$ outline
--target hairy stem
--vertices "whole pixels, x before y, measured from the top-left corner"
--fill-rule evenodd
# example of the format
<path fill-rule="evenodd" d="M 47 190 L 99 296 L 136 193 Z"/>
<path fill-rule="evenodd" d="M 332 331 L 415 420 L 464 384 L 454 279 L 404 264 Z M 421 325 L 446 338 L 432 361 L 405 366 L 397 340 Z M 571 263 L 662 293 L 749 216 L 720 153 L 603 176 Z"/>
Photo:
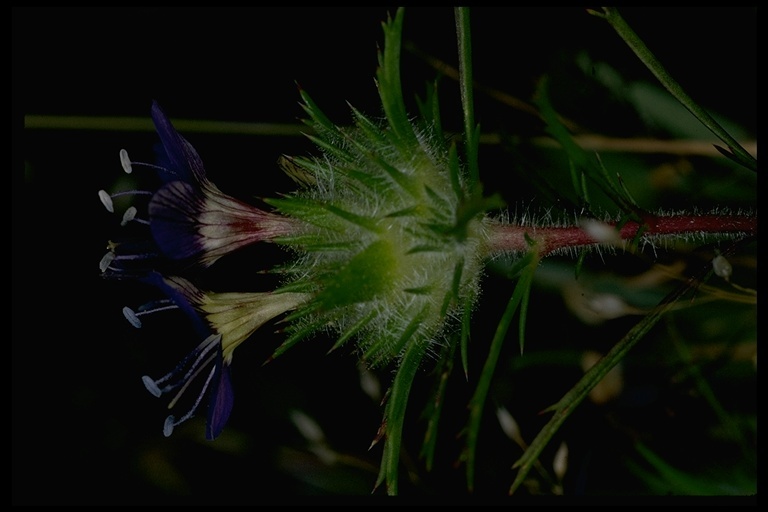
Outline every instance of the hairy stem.
<path fill-rule="evenodd" d="M 503 253 L 524 253 L 531 247 L 525 236 L 537 243 L 540 255 L 545 256 L 563 249 L 578 247 L 601 245 L 633 240 L 639 236 L 646 237 L 662 236 L 681 237 L 706 234 L 741 235 L 747 236 L 757 234 L 757 218 L 755 214 L 730 215 L 706 214 L 702 215 L 687 214 L 664 216 L 647 216 L 642 224 L 634 221 L 629 221 L 623 224 L 586 219 L 578 225 L 567 226 L 543 227 L 496 223 L 491 225 L 486 249 L 488 256 Z"/>

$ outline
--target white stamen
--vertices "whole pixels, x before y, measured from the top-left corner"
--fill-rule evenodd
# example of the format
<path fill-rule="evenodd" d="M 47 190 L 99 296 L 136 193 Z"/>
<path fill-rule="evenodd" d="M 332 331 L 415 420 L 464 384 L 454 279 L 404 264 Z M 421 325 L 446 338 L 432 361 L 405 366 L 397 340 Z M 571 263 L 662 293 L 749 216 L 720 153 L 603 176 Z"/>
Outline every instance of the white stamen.
<path fill-rule="evenodd" d="M 126 306 L 122 309 L 123 314 L 132 326 L 138 329 L 142 327 L 142 324 L 136 313 L 130 308 Z"/>
<path fill-rule="evenodd" d="M 156 397 L 161 397 L 162 393 L 161 389 L 157 386 L 156 382 L 146 375 L 142 377 L 142 381 L 147 389 L 152 395 Z"/>
<path fill-rule="evenodd" d="M 101 273 L 105 272 L 115 258 L 116 257 L 114 253 L 110 251 L 104 255 L 100 261 L 99 266 Z"/>
<path fill-rule="evenodd" d="M 102 203 L 105 207 L 110 213 L 114 213 L 114 208 L 112 199 L 110 195 L 103 189 L 98 191 L 98 195 Z"/>
<path fill-rule="evenodd" d="M 165 393 L 172 391 L 183 385 L 183 388 L 171 402 L 168 407 L 169 409 L 173 407 L 183 391 L 189 383 L 189 380 L 194 378 L 200 370 L 199 366 L 202 359 L 206 353 L 210 351 L 210 346 L 204 349 L 202 355 L 195 353 L 196 359 L 192 366 L 192 368 L 182 379 L 178 379 L 178 371 L 175 370 L 158 379 L 154 380 L 145 375 L 142 379 L 148 391 L 158 397 Z M 215 354 L 202 364 L 204 368 L 215 356 Z M 163 385 L 170 380 L 179 380 L 176 384 Z M 158 309 L 166 309 L 175 308 L 178 306 L 173 305 Z M 216 343 L 220 340 L 220 335 L 215 335 Z M 189 356 L 181 364 L 186 364 Z M 138 312 L 137 316 L 143 314 Z M 214 343 L 211 347 L 216 347 Z M 208 340 L 215 337 L 209 337 Z"/>
<path fill-rule="evenodd" d="M 166 418 L 163 429 L 163 433 L 165 437 L 169 437 L 172 433 L 174 429 L 177 424 L 173 415 L 170 415 Z"/>
<path fill-rule="evenodd" d="M 125 226 L 128 223 L 134 219 L 137 213 L 137 208 L 133 206 L 131 206 L 124 212 L 122 221 L 121 222 L 121 226 Z"/>
<path fill-rule="evenodd" d="M 132 165 L 130 159 L 126 150 L 121 148 L 120 153 L 120 161 L 124 171 L 128 174 L 132 174 Z"/>
<path fill-rule="evenodd" d="M 713 271 L 714 269 L 715 274 L 721 277 L 726 281 L 729 281 L 731 275 L 733 270 L 731 265 L 725 257 L 719 254 L 712 260 Z"/>
<path fill-rule="evenodd" d="M 192 369 L 184 376 L 182 387 L 171 401 L 168 406 L 169 409 L 174 407 L 186 390 L 195 379 L 208 365 L 216 356 L 216 354 L 212 354 L 201 364 L 198 362 L 203 358 L 199 356 L 198 360 L 193 365 Z M 211 371 L 204 385 L 203 390 L 207 388 L 208 383 L 212 377 L 215 370 L 215 366 Z M 201 356 L 208 352 L 208 347 L 201 355 Z"/>
<path fill-rule="evenodd" d="M 170 436 L 173 431 L 174 427 L 193 417 L 201 401 L 206 394 L 209 385 L 217 369 L 212 368 L 205 382 L 199 395 L 189 411 L 177 421 L 173 415 L 167 416 L 164 427 L 164 434 L 166 437 Z M 172 402 L 168 406 L 169 410 L 172 408 L 179 397 L 186 387 L 186 384 L 184 387 Z"/>

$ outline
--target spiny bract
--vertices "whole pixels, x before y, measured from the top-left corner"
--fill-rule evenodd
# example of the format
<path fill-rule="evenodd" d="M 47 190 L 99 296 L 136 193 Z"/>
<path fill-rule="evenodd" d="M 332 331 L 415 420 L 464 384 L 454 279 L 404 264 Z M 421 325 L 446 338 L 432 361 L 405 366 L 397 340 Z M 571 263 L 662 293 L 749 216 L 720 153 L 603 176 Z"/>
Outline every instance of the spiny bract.
<path fill-rule="evenodd" d="M 407 118 L 399 84 L 398 62 L 386 56 L 399 54 L 399 15 L 392 26 L 385 24 L 386 43 L 377 76 L 387 124 L 381 127 L 353 108 L 354 126 L 342 129 L 327 119 L 305 91 L 301 93 L 309 119 L 307 123 L 317 135 L 311 137 L 324 155 L 314 158 L 285 157 L 282 166 L 302 186 L 300 190 L 283 198 L 268 201 L 282 213 L 304 222 L 299 234 L 275 240 L 294 248 L 300 256 L 288 270 L 292 277 L 283 289 L 307 293 L 314 297 L 289 317 L 291 335 L 276 354 L 313 332 L 330 327 L 340 335 L 335 346 L 356 338 L 363 359 L 374 367 L 400 358 L 411 343 L 428 345 L 443 339 L 451 318 L 460 318 L 477 296 L 482 264 L 485 229 L 480 210 L 475 207 L 455 149 L 443 138 L 436 116 L 426 107 L 424 121 L 417 126 Z"/>

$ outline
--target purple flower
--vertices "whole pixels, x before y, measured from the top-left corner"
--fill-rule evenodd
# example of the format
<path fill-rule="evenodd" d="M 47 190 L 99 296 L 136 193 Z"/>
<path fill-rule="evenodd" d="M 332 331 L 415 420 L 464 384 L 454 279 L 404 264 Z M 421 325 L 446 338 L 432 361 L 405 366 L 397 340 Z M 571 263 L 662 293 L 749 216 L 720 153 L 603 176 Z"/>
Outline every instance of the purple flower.
<path fill-rule="evenodd" d="M 109 242 L 108 251 L 99 264 L 104 277 L 120 279 L 131 278 L 159 287 L 165 297 L 136 309 L 124 308 L 123 313 L 134 327 L 142 327 L 141 317 L 161 310 L 182 309 L 192 321 L 201 341 L 172 371 L 158 379 L 143 376 L 144 385 L 155 397 L 170 396 L 169 410 L 183 409 L 184 413 L 168 415 L 164 427 L 165 436 L 171 435 L 175 427 L 197 414 L 203 402 L 207 401 L 206 438 L 213 439 L 220 434 L 232 411 L 233 394 L 230 370 L 234 349 L 265 323 L 309 300 L 307 295 L 298 293 L 243 292 L 219 293 L 201 291 L 187 279 L 173 275 L 189 264 L 207 267 L 228 253 L 249 244 L 295 234 L 299 226 L 295 220 L 265 211 L 223 193 L 208 179 L 201 159 L 192 145 L 176 131 L 156 102 L 150 111 L 163 147 L 157 165 L 132 162 L 125 150 L 120 151 L 121 164 L 128 174 L 137 166 L 154 168 L 163 184 L 155 191 L 129 191 L 112 194 L 99 190 L 99 197 L 107 210 L 114 213 L 113 198 L 123 195 L 145 196 L 149 198 L 143 219 L 135 205 L 126 208 L 121 225 L 141 224 L 150 231 L 145 238 Z"/>
<path fill-rule="evenodd" d="M 156 272 L 151 272 L 141 280 L 159 287 L 168 298 L 163 304 L 167 303 L 185 312 L 192 321 L 198 334 L 203 340 L 169 373 L 158 379 L 153 379 L 148 376 L 142 377 L 142 381 L 149 392 L 158 398 L 164 395 L 172 396 L 167 408 L 173 410 L 184 397 L 192 397 L 191 404 L 182 415 L 170 414 L 165 421 L 163 431 L 165 436 L 170 436 L 176 426 L 193 417 L 207 396 L 208 401 L 206 435 L 206 439 L 215 439 L 222 431 L 232 410 L 234 396 L 232 387 L 229 362 L 225 362 L 223 355 L 222 335 L 214 330 L 197 311 L 189 299 L 189 292 L 195 293 L 196 289 L 185 280 L 178 278 L 166 278 Z M 157 311 L 157 308 L 139 309 L 137 313 L 129 308 L 124 308 L 125 317 L 136 327 L 141 327 L 140 315 Z"/>
<path fill-rule="evenodd" d="M 162 256 L 173 261 L 182 261 L 208 267 L 223 256 L 244 246 L 261 241 L 269 241 L 279 237 L 294 234 L 298 226 L 295 220 L 263 210 L 226 194 L 207 178 L 203 163 L 193 146 L 177 132 L 158 104 L 153 102 L 151 114 L 163 148 L 157 165 L 132 162 L 124 150 L 120 154 L 122 166 L 127 173 L 131 173 L 135 165 L 155 168 L 163 184 L 157 191 L 128 191 L 110 195 L 103 190 L 99 191 L 100 199 L 109 212 L 114 212 L 112 198 L 129 194 L 150 196 L 148 207 L 148 220 L 139 218 L 136 207 L 129 207 L 123 217 L 123 225 L 133 221 L 148 224 L 152 237 L 152 245 L 136 254 L 121 254 L 123 260 Z M 101 265 L 103 273 L 109 267 L 111 276 L 124 269 L 121 265 L 109 266 L 116 259 L 107 255 Z"/>
<path fill-rule="evenodd" d="M 202 401 L 208 396 L 208 407 L 206 439 L 215 439 L 222 431 L 230 415 L 233 404 L 233 394 L 230 371 L 234 349 L 251 336 L 258 328 L 277 316 L 300 305 L 308 299 L 306 294 L 257 292 L 247 293 L 231 292 L 223 293 L 203 292 L 186 279 L 176 276 L 165 277 L 155 272 L 149 274 L 145 280 L 161 289 L 173 304 L 187 313 L 192 320 L 203 341 L 177 365 L 175 369 L 159 379 L 144 376 L 142 380 L 149 391 L 155 396 L 172 395 L 168 408 L 173 409 L 182 397 L 193 389 L 197 390 L 190 408 L 182 416 L 168 415 L 164 427 L 164 435 L 169 436 L 177 425 L 194 416 Z M 136 328 L 142 326 L 138 316 L 143 314 L 126 308 L 125 315 Z"/>
<path fill-rule="evenodd" d="M 295 230 L 295 222 L 277 214 L 269 213 L 223 193 L 207 178 L 203 164 L 195 149 L 176 130 L 155 101 L 152 107 L 152 117 L 164 149 L 168 170 L 175 174 L 176 179 L 168 181 L 153 196 L 149 205 L 150 226 L 155 241 L 167 257 L 174 259 L 194 259 L 203 266 L 208 266 L 224 255 L 246 245 L 290 234 Z"/>

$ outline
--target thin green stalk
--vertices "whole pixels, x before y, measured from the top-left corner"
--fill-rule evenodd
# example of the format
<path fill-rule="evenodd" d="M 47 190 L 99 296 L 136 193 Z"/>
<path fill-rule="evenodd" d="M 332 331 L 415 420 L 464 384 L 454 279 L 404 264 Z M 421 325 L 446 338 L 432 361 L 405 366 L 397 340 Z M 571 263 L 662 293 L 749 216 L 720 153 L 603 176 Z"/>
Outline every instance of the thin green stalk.
<path fill-rule="evenodd" d="M 692 379 L 698 392 L 710 406 L 718 418 L 728 435 L 734 442 L 738 443 L 744 455 L 745 460 L 752 460 L 754 456 L 738 424 L 731 415 L 727 412 L 703 374 L 698 364 L 696 364 L 690 350 L 678 331 L 674 322 L 670 320 L 666 323 L 672 335 L 673 345 L 677 352 L 680 359 L 686 366 L 689 375 Z"/>
<path fill-rule="evenodd" d="M 695 102 L 671 76 L 639 37 L 626 22 L 615 7 L 602 7 L 602 13 L 589 9 L 590 14 L 603 18 L 609 23 L 630 48 L 654 75 L 667 90 L 707 128 L 728 146 L 731 151 L 731 155 L 735 160 L 753 171 L 757 171 L 757 160 L 748 152 L 708 113 Z"/>
<path fill-rule="evenodd" d="M 398 494 L 398 473 L 400 458 L 400 449 L 402 441 L 402 432 L 405 414 L 409 395 L 413 381 L 425 352 L 426 344 L 414 342 L 409 344 L 400 367 L 397 372 L 390 390 L 388 401 L 386 406 L 385 421 L 386 436 L 379 475 L 377 480 L 376 487 L 385 481 L 387 494 L 393 496 Z"/>
<path fill-rule="evenodd" d="M 541 430 L 533 441 L 513 467 L 519 469 L 518 473 L 508 492 L 512 495 L 522 483 L 548 443 L 563 423 L 589 393 L 603 378 L 608 372 L 624 358 L 627 353 L 661 319 L 686 292 L 693 288 L 698 279 L 690 279 L 687 283 L 681 286 L 670 294 L 650 313 L 637 324 L 599 361 L 554 405 L 543 412 L 554 411 L 552 418 Z"/>
<path fill-rule="evenodd" d="M 469 176 L 470 190 L 475 190 L 479 185 L 478 147 L 479 135 L 479 127 L 475 124 L 473 100 L 473 76 L 471 54 L 471 40 L 469 7 L 455 7 L 455 14 L 458 45 L 460 90 L 464 116 L 464 125 L 466 154 Z"/>
<path fill-rule="evenodd" d="M 154 124 L 149 117 L 108 116 L 66 116 L 44 115 L 25 115 L 24 122 L 25 129 L 118 131 L 155 132 Z M 301 124 L 240 122 L 205 120 L 174 119 L 174 125 L 177 129 L 185 132 L 253 135 L 300 136 L 307 132 L 307 127 Z"/>
<path fill-rule="evenodd" d="M 424 460 L 427 471 L 432 471 L 437 444 L 438 426 L 446 396 L 446 392 L 449 378 L 454 366 L 454 357 L 459 335 L 452 336 L 448 345 L 443 348 L 441 356 L 439 360 L 436 375 L 438 375 L 438 381 L 432 394 L 433 398 L 425 410 L 425 416 L 427 419 L 427 425 L 420 455 Z"/>
<path fill-rule="evenodd" d="M 524 259 L 525 263 L 519 280 L 500 320 L 495 333 L 475 391 L 469 403 L 470 416 L 467 430 L 466 465 L 467 483 L 469 491 L 473 491 L 475 470 L 476 452 L 483 410 L 502 348 L 510 325 L 514 315 L 520 305 L 526 300 L 529 293 L 535 271 L 540 259 L 533 249 Z"/>

